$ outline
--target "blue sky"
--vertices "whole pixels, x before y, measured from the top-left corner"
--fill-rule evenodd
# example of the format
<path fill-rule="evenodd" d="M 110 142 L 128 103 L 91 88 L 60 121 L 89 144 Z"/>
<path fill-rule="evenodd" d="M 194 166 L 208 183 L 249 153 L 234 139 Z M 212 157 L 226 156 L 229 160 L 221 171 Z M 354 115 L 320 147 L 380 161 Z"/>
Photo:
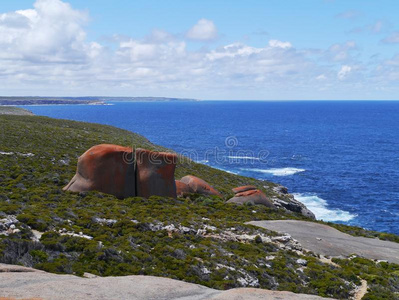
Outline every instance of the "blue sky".
<path fill-rule="evenodd" d="M 3 0 L 0 5 L 0 93 L 4 95 L 46 95 L 165 96 L 213 99 L 291 100 L 300 99 L 399 99 L 399 22 L 397 17 L 399 1 L 340 0 L 273 1 L 151 1 L 59 0 L 15 1 Z"/>

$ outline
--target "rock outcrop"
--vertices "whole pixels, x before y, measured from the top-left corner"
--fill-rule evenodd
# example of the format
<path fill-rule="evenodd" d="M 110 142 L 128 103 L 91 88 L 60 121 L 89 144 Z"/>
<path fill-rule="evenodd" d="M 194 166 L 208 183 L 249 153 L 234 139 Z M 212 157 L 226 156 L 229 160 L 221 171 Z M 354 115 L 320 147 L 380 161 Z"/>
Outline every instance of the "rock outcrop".
<path fill-rule="evenodd" d="M 288 189 L 286 187 L 279 185 L 276 186 L 272 188 L 272 190 L 276 195 L 277 196 L 272 198 L 274 204 L 277 208 L 281 208 L 285 209 L 289 211 L 300 213 L 303 215 L 312 219 L 316 219 L 314 213 L 309 210 L 304 204 L 295 199 L 293 195 L 288 193 Z M 267 188 L 266 185 L 265 188 Z"/>
<path fill-rule="evenodd" d="M 175 180 L 176 188 L 176 190 L 177 196 L 182 197 L 184 197 L 193 192 L 189 186 L 185 183 L 184 183 L 179 180 Z"/>
<path fill-rule="evenodd" d="M 143 149 L 136 149 L 135 153 L 136 155 L 136 164 L 137 168 L 136 175 L 136 179 L 137 183 L 136 188 L 137 196 L 148 198 L 153 195 L 171 197 L 176 198 L 176 188 L 174 174 L 177 161 L 177 157 L 176 154 L 161 152 L 156 152 Z"/>
<path fill-rule="evenodd" d="M 177 158 L 175 154 L 163 152 L 156 152 L 143 149 L 134 149 L 117 145 L 105 144 L 101 144 L 92 147 L 79 157 L 76 174 L 64 189 L 73 192 L 81 192 L 94 190 L 114 195 L 119 198 L 124 198 L 134 196 L 148 197 L 154 195 L 169 197 L 176 197 L 176 189 L 174 179 L 174 174 Z"/>
<path fill-rule="evenodd" d="M 239 187 L 232 189 L 235 194 L 235 196 L 227 201 L 227 203 L 232 203 L 241 204 L 250 203 L 255 205 L 257 204 L 264 205 L 271 208 L 274 207 L 273 202 L 267 198 L 265 194 L 254 186 L 241 186 L 243 187 Z"/>
<path fill-rule="evenodd" d="M 238 288 L 224 291 L 212 289 L 201 285 L 186 282 L 167 278 L 150 276 L 137 275 L 113 277 L 99 277 L 85 272 L 85 278 L 69 275 L 60 275 L 18 266 L 0 264 L 0 299 L 38 299 L 65 300 L 74 299 L 78 300 L 95 299 L 103 300 L 108 299 L 122 299 L 143 300 L 158 299 L 162 300 L 183 299 L 201 300 L 205 299 L 214 300 L 246 299 L 250 300 L 263 299 L 275 300 L 280 299 L 295 300 L 305 300 L 328 299 L 313 295 L 297 294 L 291 292 L 249 288 Z"/>
<path fill-rule="evenodd" d="M 192 193 L 196 193 L 206 195 L 215 195 L 221 197 L 223 196 L 215 189 L 209 184 L 205 181 L 195 176 L 191 175 L 188 175 L 183 177 L 180 181 L 188 186 L 192 192 Z"/>
<path fill-rule="evenodd" d="M 119 198 L 123 198 L 132 196 L 136 196 L 135 173 L 134 156 L 132 148 L 124 147 L 116 145 L 106 144 L 101 144 L 92 147 L 79 157 L 78 161 L 76 174 L 64 189 L 69 191 L 76 192 L 90 191 L 94 190 L 114 195 Z"/>

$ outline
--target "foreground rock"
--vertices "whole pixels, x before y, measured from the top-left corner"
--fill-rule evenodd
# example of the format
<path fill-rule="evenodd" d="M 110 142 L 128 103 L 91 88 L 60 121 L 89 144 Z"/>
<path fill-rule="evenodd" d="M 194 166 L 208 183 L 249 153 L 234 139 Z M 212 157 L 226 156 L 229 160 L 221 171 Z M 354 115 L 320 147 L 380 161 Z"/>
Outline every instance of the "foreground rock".
<path fill-rule="evenodd" d="M 246 223 L 282 233 L 287 233 L 300 243 L 302 247 L 320 255 L 336 257 L 343 256 L 348 256 L 355 254 L 369 259 L 380 260 L 385 260 L 392 263 L 399 264 L 399 243 L 392 242 L 369 238 L 361 237 L 355 237 L 339 231 L 327 225 L 311 222 L 291 220 L 280 220 L 276 221 L 254 221 Z"/>
<path fill-rule="evenodd" d="M 239 187 L 232 189 L 235 194 L 235 196 L 227 201 L 227 203 L 232 203 L 241 204 L 250 203 L 255 205 L 258 204 L 266 206 L 271 208 L 274 207 L 273 203 L 267 198 L 265 194 L 254 186 L 241 186 L 243 187 Z"/>
<path fill-rule="evenodd" d="M 10 265 L 0 264 L 0 296 L 13 299 L 18 298 L 33 298 L 57 300 L 72 299 L 78 300 L 99 299 L 133 299 L 141 300 L 152 299 L 180 299 L 191 300 L 202 299 L 223 300 L 246 299 L 250 300 L 261 299 L 313 300 L 320 299 L 326 299 L 314 295 L 296 294 L 290 292 L 274 291 L 250 288 L 241 288 L 224 291 L 215 290 L 199 285 L 161 277 L 144 276 L 103 277 L 89 276 L 92 278 L 82 278 L 70 275 L 58 275 L 23 267 Z"/>
<path fill-rule="evenodd" d="M 92 147 L 79 157 L 76 174 L 64 189 L 68 191 L 77 192 L 91 191 L 94 190 L 114 195 L 119 198 L 124 198 L 134 196 L 148 197 L 155 195 L 169 197 L 176 197 L 176 189 L 174 179 L 174 173 L 176 164 L 177 156 L 174 154 L 163 152 L 156 152 L 143 149 L 139 149 L 133 150 L 132 148 L 108 144 L 100 144 Z"/>
<path fill-rule="evenodd" d="M 192 192 L 193 193 L 201 194 L 206 195 L 215 195 L 221 197 L 222 197 L 222 195 L 208 183 L 205 181 L 195 176 L 191 175 L 188 175 L 183 177 L 180 181 L 188 186 Z"/>

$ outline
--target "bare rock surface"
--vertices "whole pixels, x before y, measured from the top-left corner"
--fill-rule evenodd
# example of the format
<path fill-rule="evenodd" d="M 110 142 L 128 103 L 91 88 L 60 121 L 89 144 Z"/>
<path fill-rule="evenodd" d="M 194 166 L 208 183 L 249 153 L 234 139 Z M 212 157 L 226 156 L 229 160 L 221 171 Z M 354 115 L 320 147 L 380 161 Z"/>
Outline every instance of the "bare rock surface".
<path fill-rule="evenodd" d="M 147 198 L 153 195 L 176 198 L 176 188 L 174 175 L 177 159 L 176 154 L 162 152 L 158 152 L 142 149 L 134 149 L 117 145 L 107 144 L 101 144 L 92 147 L 79 157 L 77 166 L 77 170 L 75 175 L 64 189 L 73 192 L 82 192 L 94 190 L 114 195 L 119 198 L 123 198 L 135 196 L 143 197 Z"/>
<path fill-rule="evenodd" d="M 224 300 L 245 299 L 249 300 L 266 299 L 275 300 L 280 299 L 295 300 L 306 300 L 327 299 L 318 296 L 292 293 L 290 292 L 274 291 L 251 288 L 241 288 L 224 291 L 215 290 L 204 286 L 166 278 L 150 276 L 140 276 L 140 275 L 116 277 L 101 277 L 83 278 L 70 275 L 61 275 L 53 274 L 29 268 L 4 264 L 0 264 L 0 297 L 15 299 L 22 298 L 27 299 L 27 298 L 60 300 L 69 299 L 81 300 L 96 299 L 100 300 L 105 299 L 115 299 L 148 300 L 153 299 L 166 300 L 170 299 L 189 300 L 209 299 L 212 300 Z"/>
<path fill-rule="evenodd" d="M 257 189 L 253 189 L 252 186 L 241 186 L 243 187 L 238 187 L 233 189 L 233 192 L 235 192 L 235 196 L 227 201 L 227 203 L 243 204 L 247 203 L 264 205 L 268 207 L 274 207 L 273 203 L 266 196 L 263 192 Z"/>
<path fill-rule="evenodd" d="M 135 183 L 135 171 L 133 162 L 133 152 L 132 148 L 108 144 L 100 144 L 92 147 L 79 157 L 78 161 L 76 174 L 64 189 L 73 192 L 81 192 L 95 190 L 114 195 L 119 198 L 123 198 L 131 196 L 136 196 Z"/>
<path fill-rule="evenodd" d="M 208 183 L 202 179 L 192 175 L 187 175 L 180 179 L 180 183 L 181 182 L 187 185 L 191 189 L 193 193 L 196 193 L 206 195 L 215 195 L 221 197 L 223 197 L 222 196 L 219 191 L 218 191 L 214 188 Z"/>
<path fill-rule="evenodd" d="M 313 222 L 290 220 L 278 220 L 274 221 L 253 221 L 246 223 L 282 233 L 287 233 L 300 243 L 302 247 L 321 255 L 334 257 L 343 256 L 349 256 L 355 254 L 369 259 L 380 260 L 386 260 L 392 263 L 399 263 L 399 243 L 385 241 L 377 239 L 351 236 L 327 225 Z"/>

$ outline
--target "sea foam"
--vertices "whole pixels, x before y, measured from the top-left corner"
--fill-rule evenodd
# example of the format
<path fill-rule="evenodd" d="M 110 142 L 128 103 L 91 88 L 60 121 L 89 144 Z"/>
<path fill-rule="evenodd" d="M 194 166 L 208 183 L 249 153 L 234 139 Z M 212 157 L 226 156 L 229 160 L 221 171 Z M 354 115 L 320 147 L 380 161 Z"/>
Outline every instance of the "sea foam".
<path fill-rule="evenodd" d="M 257 172 L 261 173 L 270 174 L 274 176 L 287 176 L 306 171 L 305 169 L 301 169 L 297 168 L 285 167 L 287 168 L 275 168 L 267 169 L 247 168 L 243 168 L 240 170 L 248 171 Z"/>
<path fill-rule="evenodd" d="M 302 203 L 306 205 L 307 208 L 315 214 L 316 219 L 330 222 L 341 221 L 346 222 L 351 220 L 357 216 L 357 215 L 349 213 L 349 212 L 338 209 L 329 209 L 328 206 L 327 201 L 321 198 L 314 194 L 308 194 L 294 193 L 294 198 Z"/>
<path fill-rule="evenodd" d="M 243 160 L 260 160 L 260 158 L 248 156 L 228 156 L 226 157 L 230 159 Z"/>

